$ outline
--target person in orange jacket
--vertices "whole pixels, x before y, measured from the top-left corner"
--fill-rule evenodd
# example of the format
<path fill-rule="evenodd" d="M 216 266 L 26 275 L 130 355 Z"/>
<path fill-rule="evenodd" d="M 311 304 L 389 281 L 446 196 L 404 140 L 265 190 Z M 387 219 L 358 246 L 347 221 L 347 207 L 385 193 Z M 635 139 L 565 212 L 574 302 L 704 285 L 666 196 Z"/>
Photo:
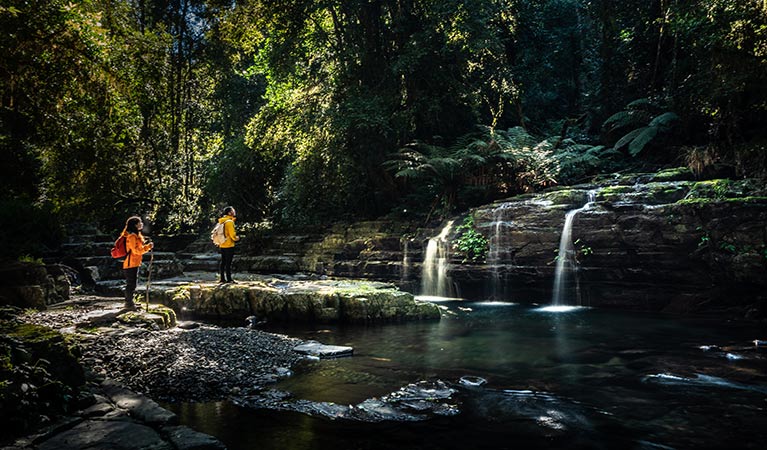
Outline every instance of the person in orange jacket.
<path fill-rule="evenodd" d="M 239 238 L 236 234 L 234 223 L 236 219 L 236 210 L 231 206 L 227 206 L 223 211 L 223 216 L 217 221 L 224 224 L 224 235 L 226 239 L 219 247 L 222 255 L 219 271 L 220 275 L 220 283 L 236 283 L 232 278 L 231 274 L 235 243 Z"/>
<path fill-rule="evenodd" d="M 138 276 L 138 271 L 143 259 L 143 254 L 154 248 L 152 243 L 146 243 L 145 239 L 141 233 L 143 226 L 143 222 L 141 218 L 137 216 L 132 216 L 127 221 L 124 229 L 121 235 L 126 237 L 126 245 L 127 255 L 123 263 L 123 271 L 126 279 L 125 298 L 125 309 L 136 309 L 133 299 L 136 288 Z"/>

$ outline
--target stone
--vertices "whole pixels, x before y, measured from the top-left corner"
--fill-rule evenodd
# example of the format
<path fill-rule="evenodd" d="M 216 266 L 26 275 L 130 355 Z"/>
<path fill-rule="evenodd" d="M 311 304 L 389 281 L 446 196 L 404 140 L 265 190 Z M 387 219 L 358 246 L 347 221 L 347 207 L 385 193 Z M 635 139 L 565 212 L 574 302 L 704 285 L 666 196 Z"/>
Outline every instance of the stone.
<path fill-rule="evenodd" d="M 190 330 L 195 329 L 200 327 L 200 323 L 191 321 L 180 321 L 178 322 L 177 323 L 177 327 L 184 330 Z"/>
<path fill-rule="evenodd" d="M 172 446 L 163 440 L 159 434 L 151 428 L 145 425 L 123 421 L 88 420 L 69 430 L 56 435 L 38 445 L 36 450 L 78 450 L 86 448 L 92 450 L 173 450 Z"/>
<path fill-rule="evenodd" d="M 170 427 L 163 427 L 161 431 L 168 439 L 172 443 L 176 450 L 223 450 L 226 448 L 223 443 L 214 437 L 206 434 L 195 431 L 188 427 L 184 426 L 174 426 Z"/>
<path fill-rule="evenodd" d="M 326 359 L 331 358 L 337 358 L 341 357 L 352 356 L 354 348 L 346 346 L 339 346 L 322 344 L 316 341 L 309 341 L 293 348 L 293 350 L 299 353 Z"/>
<path fill-rule="evenodd" d="M 114 382 L 108 380 L 101 384 L 104 391 L 117 406 L 128 411 L 130 415 L 146 423 L 151 424 L 168 425 L 177 423 L 178 419 L 175 414 L 161 407 L 154 401 L 144 396 L 135 393 L 125 388 Z"/>
<path fill-rule="evenodd" d="M 95 417 L 101 417 L 114 410 L 114 406 L 108 403 L 98 403 L 91 406 L 80 412 L 80 416 L 88 418 Z"/>

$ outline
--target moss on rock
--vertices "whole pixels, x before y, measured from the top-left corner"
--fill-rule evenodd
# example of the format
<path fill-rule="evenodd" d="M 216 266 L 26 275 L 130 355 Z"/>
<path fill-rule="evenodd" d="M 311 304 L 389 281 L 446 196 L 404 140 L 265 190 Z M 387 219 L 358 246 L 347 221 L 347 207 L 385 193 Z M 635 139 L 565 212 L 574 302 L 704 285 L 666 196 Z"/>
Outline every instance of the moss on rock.
<path fill-rule="evenodd" d="M 364 322 L 439 319 L 439 309 L 436 305 L 416 301 L 412 295 L 387 284 L 359 282 L 310 282 L 280 289 L 260 283 L 245 283 L 234 285 L 189 285 L 174 289 L 172 293 L 161 296 L 174 304 L 174 308 L 181 305 L 187 313 L 201 317 L 229 320 L 240 320 L 249 315 L 276 320 L 293 320 L 327 322 Z M 184 289 L 190 293 L 183 294 Z"/>
<path fill-rule="evenodd" d="M 690 168 L 686 167 L 678 167 L 676 168 L 663 169 L 656 173 L 651 175 L 649 181 L 654 182 L 690 181 L 695 179 L 694 174 Z"/>
<path fill-rule="evenodd" d="M 4 419 L 0 440 L 23 433 L 50 420 L 54 416 L 67 412 L 71 406 L 74 390 L 85 383 L 83 370 L 77 360 L 79 353 L 74 341 L 49 328 L 30 324 L 24 324 L 11 320 L 1 320 L 0 325 L 0 395 L 0 414 Z"/>

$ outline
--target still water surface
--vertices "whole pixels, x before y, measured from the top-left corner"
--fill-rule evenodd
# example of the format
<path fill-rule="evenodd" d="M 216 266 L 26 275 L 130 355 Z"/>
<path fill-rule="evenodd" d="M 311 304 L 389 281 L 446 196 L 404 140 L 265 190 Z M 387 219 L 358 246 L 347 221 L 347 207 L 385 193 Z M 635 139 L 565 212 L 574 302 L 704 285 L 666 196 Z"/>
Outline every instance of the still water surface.
<path fill-rule="evenodd" d="M 450 313 L 439 322 L 342 327 L 322 325 L 272 326 L 266 330 L 335 345 L 354 346 L 354 357 L 333 360 L 309 361 L 294 369 L 294 374 L 278 383 L 274 388 L 292 393 L 295 398 L 348 405 L 389 394 L 412 382 L 442 380 L 457 389 L 453 401 L 460 413 L 450 416 L 434 416 L 425 421 L 368 423 L 331 419 L 295 412 L 245 408 L 229 402 L 166 405 L 180 415 L 182 423 L 219 438 L 231 449 L 349 449 L 662 448 L 763 448 L 767 442 L 767 348 L 755 346 L 754 339 L 767 339 L 764 326 L 699 319 L 685 319 L 649 314 L 588 309 L 554 312 L 506 302 L 444 302 Z M 488 380 L 482 387 L 463 387 L 458 381 L 467 375 Z"/>

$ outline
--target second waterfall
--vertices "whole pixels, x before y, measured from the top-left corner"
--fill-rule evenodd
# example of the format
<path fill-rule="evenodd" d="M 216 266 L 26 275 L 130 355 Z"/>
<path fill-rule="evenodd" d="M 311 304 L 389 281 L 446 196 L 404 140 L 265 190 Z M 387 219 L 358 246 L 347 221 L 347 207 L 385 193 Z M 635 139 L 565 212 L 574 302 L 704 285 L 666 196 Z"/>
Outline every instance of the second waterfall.
<path fill-rule="evenodd" d="M 445 297 L 454 297 L 454 292 L 452 283 L 447 274 L 448 266 L 450 255 L 450 245 L 448 238 L 454 221 L 450 220 L 437 236 L 429 239 L 423 262 L 422 269 L 421 286 L 420 295 L 424 296 Z"/>
<path fill-rule="evenodd" d="M 554 281 L 552 301 L 552 306 L 560 306 L 565 304 L 563 299 L 567 281 L 568 274 L 574 271 L 577 267 L 577 261 L 572 236 L 572 225 L 575 217 L 579 213 L 590 208 L 596 199 L 596 191 L 588 191 L 588 202 L 580 208 L 567 212 L 560 240 L 557 258 Z M 579 292 L 576 297 L 580 297 Z"/>

